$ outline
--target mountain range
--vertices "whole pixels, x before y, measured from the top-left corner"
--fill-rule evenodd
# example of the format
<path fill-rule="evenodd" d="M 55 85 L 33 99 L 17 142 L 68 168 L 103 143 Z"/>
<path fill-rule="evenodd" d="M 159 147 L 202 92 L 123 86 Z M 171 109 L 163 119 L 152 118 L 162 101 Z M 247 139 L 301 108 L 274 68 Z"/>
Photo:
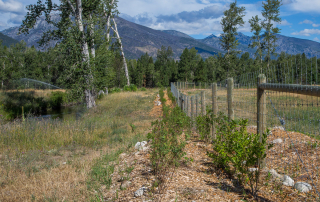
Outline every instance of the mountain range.
<path fill-rule="evenodd" d="M 118 26 L 118 30 L 122 40 L 125 54 L 128 59 L 136 59 L 147 52 L 150 55 L 155 58 L 157 54 L 157 50 L 161 48 L 161 46 L 169 46 L 173 49 L 175 59 L 179 59 L 179 57 L 185 48 L 191 49 L 193 47 L 197 49 L 199 54 L 204 58 L 215 55 L 219 52 L 224 53 L 219 44 L 219 37 L 212 35 L 209 36 L 204 39 L 195 39 L 184 33 L 173 30 L 156 30 L 131 22 L 119 17 L 116 17 L 116 22 Z M 309 40 L 302 39 L 280 35 L 277 35 L 278 38 L 276 52 L 280 53 L 283 51 L 289 54 L 306 53 L 307 56 L 314 56 L 317 51 L 320 51 L 320 43 Z M 53 28 L 52 25 L 48 25 L 42 16 L 37 22 L 33 30 L 30 30 L 29 35 L 22 34 L 17 36 L 20 27 L 13 27 L 2 31 L 3 34 L 18 41 L 23 40 L 30 46 L 34 45 L 37 48 L 41 50 L 45 49 L 38 46 L 37 42 L 41 37 L 43 32 Z M 245 52 L 248 51 L 253 58 L 255 49 L 248 48 L 248 44 L 250 43 L 250 37 L 238 32 L 237 38 L 239 42 L 238 50 Z M 53 41 L 49 43 L 50 48 L 55 45 L 58 41 Z M 55 14 L 53 16 L 54 20 L 59 20 L 59 15 Z M 4 41 L 6 44 L 6 39 Z"/>

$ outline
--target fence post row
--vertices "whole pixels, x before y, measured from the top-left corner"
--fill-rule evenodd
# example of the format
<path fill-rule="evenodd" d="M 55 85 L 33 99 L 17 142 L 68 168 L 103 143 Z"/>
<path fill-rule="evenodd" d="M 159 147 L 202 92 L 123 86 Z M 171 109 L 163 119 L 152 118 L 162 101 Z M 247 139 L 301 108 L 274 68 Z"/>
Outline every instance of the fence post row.
<path fill-rule="evenodd" d="M 186 96 L 187 101 L 186 99 L 187 102 L 185 103 L 187 104 L 186 111 L 186 115 L 189 116 L 189 103 L 190 97 L 188 96 Z"/>
<path fill-rule="evenodd" d="M 228 78 L 227 83 L 227 100 L 228 104 L 227 102 L 228 108 L 228 116 L 229 120 L 234 120 L 234 116 L 233 101 L 233 78 Z"/>
<path fill-rule="evenodd" d="M 212 107 L 213 115 L 216 116 L 218 111 L 217 98 L 217 83 L 213 83 L 212 86 Z M 216 139 L 216 135 L 215 126 L 213 122 L 212 125 L 212 136 L 214 140 Z"/>
<path fill-rule="evenodd" d="M 203 91 L 201 91 L 201 114 L 204 116 L 206 114 L 205 103 L 205 92 Z"/>
<path fill-rule="evenodd" d="M 196 117 L 200 116 L 199 115 L 199 104 L 198 95 L 196 95 Z"/>
<path fill-rule="evenodd" d="M 190 113 L 191 120 L 193 120 L 194 114 L 194 105 L 193 107 L 194 103 L 194 96 L 192 96 L 191 99 L 191 115 Z"/>
<path fill-rule="evenodd" d="M 257 133 L 260 134 L 260 142 L 262 141 L 262 137 L 263 133 L 266 128 L 266 96 L 264 90 L 265 89 L 260 88 L 259 85 L 265 83 L 266 83 L 266 78 L 264 74 L 260 74 L 258 77 L 257 82 L 258 83 L 257 88 Z M 265 167 L 266 163 L 264 159 L 264 161 L 259 160 L 259 163 L 261 167 Z"/>

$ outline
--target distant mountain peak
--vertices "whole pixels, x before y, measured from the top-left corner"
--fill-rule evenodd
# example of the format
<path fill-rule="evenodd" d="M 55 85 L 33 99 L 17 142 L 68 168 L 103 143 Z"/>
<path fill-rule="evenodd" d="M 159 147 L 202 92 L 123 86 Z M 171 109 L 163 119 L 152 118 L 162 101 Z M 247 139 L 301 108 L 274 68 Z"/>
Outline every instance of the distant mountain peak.
<path fill-rule="evenodd" d="M 210 35 L 203 39 L 205 39 L 218 38 L 218 37 L 213 34 L 212 34 Z"/>

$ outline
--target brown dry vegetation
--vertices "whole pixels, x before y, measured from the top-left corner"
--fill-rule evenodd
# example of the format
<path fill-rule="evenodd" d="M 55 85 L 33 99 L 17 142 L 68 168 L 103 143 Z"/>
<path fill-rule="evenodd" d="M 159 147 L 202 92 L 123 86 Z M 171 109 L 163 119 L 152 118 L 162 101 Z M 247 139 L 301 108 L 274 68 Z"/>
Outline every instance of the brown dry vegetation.
<path fill-rule="evenodd" d="M 123 126 L 129 132 L 119 135 L 124 138 L 121 142 L 108 139 L 101 145 L 91 146 L 70 144 L 59 148 L 53 148 L 41 151 L 32 151 L 23 154 L 13 155 L 7 152 L 2 152 L 0 156 L 0 201 L 99 201 L 98 198 L 107 201 L 151 201 L 154 196 L 150 191 L 142 197 L 134 198 L 134 192 L 143 186 L 150 188 L 155 179 L 151 171 L 148 151 L 136 151 L 132 146 L 138 141 L 146 140 L 145 134 L 149 132 L 151 121 L 161 117 L 162 113 L 162 106 L 155 106 L 154 100 L 159 100 L 156 89 L 146 92 L 113 94 L 99 102 L 99 107 L 83 116 L 99 123 L 105 119 L 125 119 L 121 122 L 127 122 Z M 220 169 L 215 168 L 211 160 L 207 155 L 207 151 L 211 151 L 212 145 L 199 141 L 199 135 L 194 132 L 185 149 L 188 159 L 192 157 L 193 161 L 182 161 L 169 183 L 167 191 L 159 197 L 164 201 L 239 201 L 243 199 L 250 201 L 254 200 L 248 193 L 249 187 L 239 187 L 234 178 Z M 313 166 L 319 166 L 319 148 L 311 146 L 317 141 L 301 133 L 292 132 L 288 134 L 279 129 L 274 129 L 268 140 L 271 141 L 281 137 L 285 142 L 275 146 L 267 155 L 267 167 L 276 169 L 280 174 L 287 174 L 295 180 L 311 183 L 300 164 L 300 171 L 293 167 L 298 164 L 297 155 L 293 153 L 294 148 L 298 149 L 309 169 Z M 308 194 L 299 193 L 291 187 L 281 186 L 277 179 L 268 178 L 265 170 L 262 174 L 260 186 L 262 187 L 258 193 L 259 201 L 314 201 L 316 196 L 314 190 Z M 124 118 L 115 114 L 112 108 L 123 109 L 129 109 L 122 104 L 124 100 L 133 99 L 133 97 L 146 97 L 150 100 L 143 103 L 147 108 L 140 109 L 131 103 L 133 109 L 125 115 L 131 118 Z M 104 184 L 92 176 L 91 171 L 97 168 L 106 170 L 110 166 L 114 166 L 114 172 L 111 176 L 112 182 L 109 189 L 108 184 Z M 18 164 L 18 158 L 24 155 L 30 159 L 32 166 Z M 87 132 L 88 136 L 102 133 L 104 131 L 112 130 L 108 124 L 104 127 L 100 127 L 91 134 Z M 129 180 L 132 184 L 123 190 L 120 186 Z M 172 105 L 166 93 L 164 97 L 167 101 L 166 105 Z M 131 131 L 130 123 L 136 126 L 135 131 Z M 255 127 L 249 127 L 248 132 L 255 132 Z M 109 112 L 110 116 L 96 117 Z M 293 141 L 296 147 L 289 147 Z M 108 158 L 114 154 L 117 158 Z"/>

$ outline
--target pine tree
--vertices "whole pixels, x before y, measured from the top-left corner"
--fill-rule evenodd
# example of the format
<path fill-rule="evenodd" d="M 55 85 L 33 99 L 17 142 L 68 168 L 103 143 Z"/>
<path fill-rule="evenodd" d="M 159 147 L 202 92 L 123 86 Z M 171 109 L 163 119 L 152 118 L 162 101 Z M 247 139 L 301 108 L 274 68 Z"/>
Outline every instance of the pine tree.
<path fill-rule="evenodd" d="M 276 34 L 280 33 L 280 29 L 276 27 L 274 27 L 274 23 L 281 23 L 280 12 L 281 1 L 277 0 L 266 0 L 266 2 L 263 2 L 263 8 L 262 15 L 264 18 L 262 22 L 262 27 L 265 31 L 263 40 L 265 44 L 265 48 L 267 51 L 266 57 L 267 63 L 267 68 L 269 69 L 270 62 L 271 58 L 272 55 L 276 55 L 275 50 L 276 46 L 277 47 L 276 43 L 277 39 Z"/>
<path fill-rule="evenodd" d="M 250 48 L 254 48 L 257 47 L 256 49 L 255 56 L 260 59 L 260 70 L 262 73 L 262 64 L 263 52 L 265 48 L 265 44 L 261 39 L 262 26 L 261 25 L 261 18 L 260 20 L 257 14 L 256 16 L 249 20 L 249 21 L 251 28 L 251 32 L 253 32 L 253 34 L 251 38 L 252 42 L 252 43 L 248 45 Z"/>
<path fill-rule="evenodd" d="M 224 11 L 224 16 L 222 19 L 221 23 L 223 32 L 220 39 L 220 44 L 223 50 L 227 52 L 225 57 L 226 57 L 228 64 L 226 64 L 227 68 L 228 76 L 230 76 L 230 70 L 234 70 L 231 66 L 231 62 L 232 58 L 230 55 L 234 57 L 240 52 L 235 50 L 239 44 L 237 39 L 236 41 L 237 29 L 238 31 L 238 26 L 243 26 L 244 22 L 243 20 L 245 8 L 243 7 L 239 7 L 237 6 L 237 2 L 235 1 L 236 2 L 230 4 L 230 6 L 228 10 Z"/>

